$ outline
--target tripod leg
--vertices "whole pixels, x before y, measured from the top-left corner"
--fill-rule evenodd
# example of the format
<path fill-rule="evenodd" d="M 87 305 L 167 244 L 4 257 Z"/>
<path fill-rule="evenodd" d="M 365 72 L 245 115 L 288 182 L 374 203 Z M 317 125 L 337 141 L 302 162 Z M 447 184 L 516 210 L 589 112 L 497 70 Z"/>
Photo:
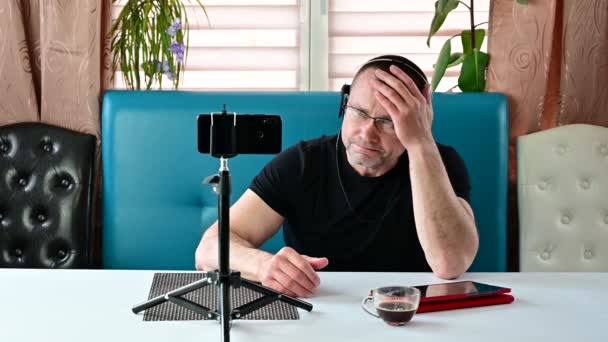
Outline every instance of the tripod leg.
<path fill-rule="evenodd" d="M 305 310 L 310 312 L 313 308 L 312 304 L 284 294 L 264 286 L 257 284 L 246 279 L 241 279 L 241 286 L 243 286 L 263 294 L 267 296 L 275 297 L 276 299 Z"/>
<path fill-rule="evenodd" d="M 263 296 L 253 301 L 240 306 L 234 309 L 231 315 L 233 319 L 239 319 L 248 314 L 254 311 L 272 303 L 279 299 L 277 296 Z"/>
<path fill-rule="evenodd" d="M 179 288 L 162 295 L 156 297 L 137 305 L 132 308 L 133 313 L 138 313 L 145 310 L 163 303 L 167 302 L 169 295 L 173 297 L 182 295 L 201 288 L 205 287 L 213 282 L 213 277 L 206 277 L 202 279 Z"/>
<path fill-rule="evenodd" d="M 211 310 L 211 309 L 193 302 L 184 298 L 179 297 L 167 296 L 169 301 L 170 301 L 189 310 L 190 310 L 208 318 L 217 320 L 219 316 L 216 312 Z"/>

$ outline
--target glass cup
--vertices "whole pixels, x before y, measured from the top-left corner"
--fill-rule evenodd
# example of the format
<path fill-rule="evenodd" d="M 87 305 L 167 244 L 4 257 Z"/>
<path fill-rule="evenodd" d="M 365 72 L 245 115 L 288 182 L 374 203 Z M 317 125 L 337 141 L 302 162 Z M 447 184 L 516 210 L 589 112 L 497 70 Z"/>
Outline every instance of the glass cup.
<path fill-rule="evenodd" d="M 363 299 L 362 304 L 363 309 L 369 314 L 380 318 L 389 325 L 396 326 L 404 325 L 412 319 L 419 305 L 421 295 L 420 290 L 414 287 L 402 286 L 387 286 L 372 290 L 370 296 Z M 373 303 L 373 309 L 371 306 Z"/>

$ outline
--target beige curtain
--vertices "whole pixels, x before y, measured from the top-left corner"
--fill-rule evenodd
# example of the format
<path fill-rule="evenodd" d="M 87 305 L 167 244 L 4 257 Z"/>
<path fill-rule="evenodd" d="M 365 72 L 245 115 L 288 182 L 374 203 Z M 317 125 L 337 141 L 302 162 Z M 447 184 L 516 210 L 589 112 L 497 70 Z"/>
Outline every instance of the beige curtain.
<path fill-rule="evenodd" d="M 529 0 L 527 5 L 517 5 L 514 0 L 493 0 L 491 4 L 488 48 L 491 58 L 488 73 L 488 90 L 505 93 L 508 97 L 510 109 L 510 137 L 509 190 L 510 270 L 517 270 L 517 221 L 515 143 L 518 136 L 561 125 L 576 123 L 586 123 L 608 127 L 608 0 Z"/>
<path fill-rule="evenodd" d="M 96 248 L 95 252 L 96 263 L 100 264 L 100 189 L 100 111 L 102 92 L 110 86 L 110 67 L 111 59 L 108 33 L 111 22 L 111 0 L 0 0 L 0 126 L 20 122 L 41 122 L 98 136 L 97 159 L 97 193 L 94 205 Z"/>
<path fill-rule="evenodd" d="M 100 136 L 99 119 L 100 97 L 103 91 L 109 84 L 110 56 L 107 35 L 102 32 L 107 32 L 111 17 L 111 0 L 1 0 L 0 8 L 0 125 L 30 121 L 38 121 Z"/>

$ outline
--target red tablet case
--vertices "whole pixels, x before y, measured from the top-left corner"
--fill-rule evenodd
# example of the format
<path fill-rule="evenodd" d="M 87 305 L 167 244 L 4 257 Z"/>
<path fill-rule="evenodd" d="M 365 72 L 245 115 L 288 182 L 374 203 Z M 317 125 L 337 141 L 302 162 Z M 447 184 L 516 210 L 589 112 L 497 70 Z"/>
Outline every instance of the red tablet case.
<path fill-rule="evenodd" d="M 514 296 L 507 294 L 496 294 L 492 295 L 454 299 L 438 301 L 421 301 L 418 308 L 417 313 L 421 313 L 456 309 L 473 307 L 502 304 L 507 304 L 514 301 Z"/>

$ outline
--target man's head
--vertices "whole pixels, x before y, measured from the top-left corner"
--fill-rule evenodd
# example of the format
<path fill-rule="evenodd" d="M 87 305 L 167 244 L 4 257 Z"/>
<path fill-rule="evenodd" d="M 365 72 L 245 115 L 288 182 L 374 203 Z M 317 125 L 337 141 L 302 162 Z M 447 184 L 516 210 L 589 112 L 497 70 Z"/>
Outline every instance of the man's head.
<path fill-rule="evenodd" d="M 427 83 L 426 77 L 420 68 L 404 57 L 392 55 L 385 55 L 374 58 L 363 65 L 357 72 L 353 80 L 344 109 L 344 120 L 342 124 L 341 137 L 346 150 L 348 160 L 351 165 L 359 174 L 371 176 L 379 176 L 387 172 L 395 166 L 405 149 L 395 134 L 390 116 L 375 97 L 371 81 L 376 78 L 375 72 L 378 68 L 389 73 L 390 66 L 395 65 L 410 77 L 422 92 Z"/>

